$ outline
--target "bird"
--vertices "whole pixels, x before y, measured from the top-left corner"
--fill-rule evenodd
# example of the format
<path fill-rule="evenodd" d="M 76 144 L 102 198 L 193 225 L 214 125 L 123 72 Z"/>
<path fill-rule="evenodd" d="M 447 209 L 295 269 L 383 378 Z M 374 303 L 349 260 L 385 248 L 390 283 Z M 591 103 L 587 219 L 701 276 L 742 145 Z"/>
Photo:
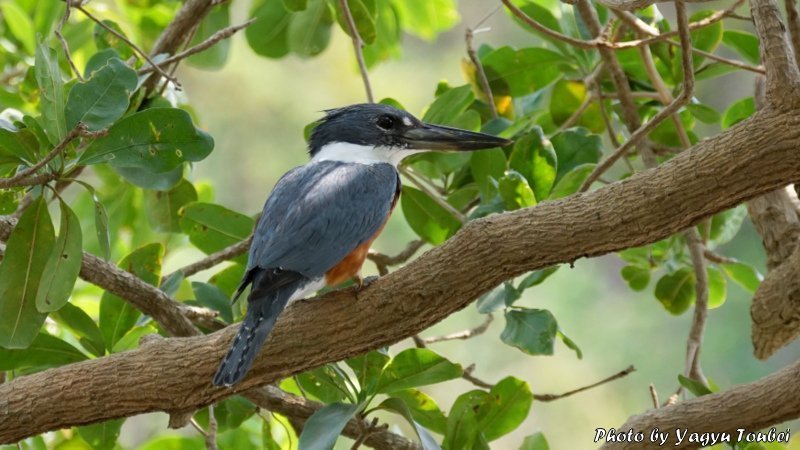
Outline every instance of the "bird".
<path fill-rule="evenodd" d="M 281 313 L 290 302 L 303 298 L 326 286 L 332 287 L 352 279 L 361 282 L 360 272 L 371 244 L 381 232 L 398 201 L 402 186 L 397 166 L 406 157 L 423 151 L 436 150 L 470 151 L 510 145 L 511 141 L 487 134 L 425 123 L 406 111 L 382 104 L 369 103 L 352 105 L 326 111 L 311 133 L 308 144 L 310 162 L 292 169 L 279 179 L 265 203 L 262 213 L 255 227 L 244 276 L 233 298 L 234 303 L 249 285 L 247 310 L 239 330 L 213 378 L 213 385 L 230 387 L 245 377 Z"/>

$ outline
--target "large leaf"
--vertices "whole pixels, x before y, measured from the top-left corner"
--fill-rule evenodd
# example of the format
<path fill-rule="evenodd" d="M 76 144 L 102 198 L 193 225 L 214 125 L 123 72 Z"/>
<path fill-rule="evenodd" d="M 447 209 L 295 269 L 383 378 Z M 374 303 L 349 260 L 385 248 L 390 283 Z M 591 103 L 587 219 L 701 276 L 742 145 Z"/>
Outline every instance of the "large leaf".
<path fill-rule="evenodd" d="M 378 392 L 389 393 L 425 385 L 432 384 L 460 377 L 463 372 L 461 365 L 452 363 L 429 349 L 410 348 L 403 351 L 393 358 L 385 368 L 377 385 Z"/>
<path fill-rule="evenodd" d="M 123 115 L 128 108 L 130 95 L 136 87 L 138 79 L 135 71 L 129 67 L 118 58 L 112 58 L 100 69 L 94 72 L 90 78 L 84 82 L 77 84 L 70 90 L 66 105 L 66 125 L 70 130 L 79 122 L 84 123 L 90 131 L 96 131 L 108 127 Z"/>
<path fill-rule="evenodd" d="M 507 344 L 516 347 L 525 353 L 532 355 L 553 355 L 555 338 L 558 331 L 557 323 L 554 317 L 549 311 L 540 309 L 515 310 L 505 312 L 506 325 L 501 335 L 501 340 Z"/>
<path fill-rule="evenodd" d="M 392 3 L 398 12 L 402 26 L 406 31 L 426 40 L 433 40 L 439 33 L 448 29 L 455 25 L 459 19 L 458 11 L 455 4 L 454 0 L 394 0 Z"/>
<path fill-rule="evenodd" d="M 710 266 L 707 269 L 709 298 L 708 299 L 708 308 L 713 309 L 719 307 L 725 302 L 727 294 L 727 283 L 720 270 Z"/>
<path fill-rule="evenodd" d="M 253 220 L 249 217 L 215 204 L 196 202 L 186 205 L 180 212 L 180 217 L 179 221 L 181 229 L 188 235 L 191 242 L 198 248 L 208 254 L 218 251 L 226 247 L 246 239 L 251 233 L 255 224 Z M 242 255 L 234 260 L 246 264 L 246 255 Z"/>
<path fill-rule="evenodd" d="M 40 106 L 44 120 L 43 127 L 50 143 L 55 146 L 64 138 L 67 133 L 64 109 L 65 105 L 64 89 L 61 71 L 58 62 L 58 57 L 56 51 L 41 42 L 36 48 L 35 61 L 35 75 L 40 91 Z"/>
<path fill-rule="evenodd" d="M 377 33 L 374 15 L 375 5 L 374 1 L 366 0 L 347 0 L 348 6 L 358 33 L 363 42 L 368 45 L 375 41 Z M 335 8 L 336 12 L 336 19 L 340 27 L 346 34 L 350 35 L 350 30 L 346 20 L 341 9 L 337 4 Z"/>
<path fill-rule="evenodd" d="M 55 239 L 55 234 L 45 199 L 41 196 L 36 198 L 19 219 L 7 242 L 5 255 L 0 266 L 0 318 L 0 346 L 11 349 L 28 347 L 36 337 L 47 315 L 39 312 L 36 307 L 36 296 L 44 268 L 51 254 Z"/>
<path fill-rule="evenodd" d="M 330 41 L 333 17 L 327 0 L 309 0 L 307 8 L 303 11 L 294 14 L 288 28 L 288 46 L 292 52 L 302 57 L 311 57 L 317 55 L 327 48 Z"/>
<path fill-rule="evenodd" d="M 527 383 L 514 377 L 506 377 L 490 389 L 491 400 L 478 411 L 478 425 L 487 441 L 492 441 L 516 429 L 527 417 L 533 400 L 533 395 Z"/>
<path fill-rule="evenodd" d="M 551 199 L 557 199 L 562 198 L 577 192 L 580 187 L 595 168 L 597 164 L 590 163 L 586 164 L 582 164 L 575 167 L 560 178 L 554 187 L 553 187 L 549 197 Z"/>
<path fill-rule="evenodd" d="M 555 150 L 558 165 L 555 183 L 575 168 L 584 164 L 597 164 L 602 155 L 602 141 L 599 135 L 591 134 L 586 128 L 572 128 L 559 133 L 552 138 L 552 144 Z"/>
<path fill-rule="evenodd" d="M 128 116 L 117 122 L 110 128 L 107 136 L 96 139 L 83 153 L 80 158 L 80 163 L 87 164 L 110 162 L 117 167 L 135 167 L 158 173 L 170 171 L 186 161 L 199 161 L 206 157 L 213 149 L 213 139 L 206 133 L 195 128 L 189 114 L 184 110 L 173 108 L 151 108 Z"/>
<path fill-rule="evenodd" d="M 761 274 L 751 266 L 740 262 L 721 264 L 720 266 L 726 275 L 749 292 L 754 294 L 762 279 Z"/>
<path fill-rule="evenodd" d="M 522 174 L 527 180 L 535 195 L 538 202 L 547 198 L 553 186 L 556 177 L 557 159 L 555 151 L 549 140 L 545 137 L 540 127 L 534 127 L 531 131 L 515 142 L 509 161 L 510 168 Z"/>
<path fill-rule="evenodd" d="M 5 158 L 16 159 L 23 161 L 29 165 L 33 165 L 37 159 L 39 144 L 34 133 L 30 130 L 24 129 L 17 131 L 12 131 L 4 128 L 0 128 L 0 157 Z"/>
<path fill-rule="evenodd" d="M 457 120 L 467 109 L 474 100 L 474 95 L 469 85 L 462 86 L 450 89 L 438 96 L 428 108 L 425 113 L 422 120 L 429 123 L 454 126 Z"/>
<path fill-rule="evenodd" d="M 472 152 L 470 163 L 470 170 L 475 181 L 478 185 L 481 197 L 486 200 L 492 197 L 495 191 L 493 180 L 497 180 L 502 177 L 506 169 L 506 158 L 502 149 L 491 149 L 491 150 Z"/>
<path fill-rule="evenodd" d="M 759 42 L 757 37 L 751 33 L 738 30 L 725 30 L 723 34 L 723 41 L 724 45 L 734 50 L 742 56 L 749 62 L 753 64 L 758 64 L 760 60 L 759 46 Z"/>
<path fill-rule="evenodd" d="M 197 201 L 197 193 L 193 185 L 189 181 L 182 179 L 177 185 L 168 191 L 152 190 L 145 191 L 145 210 L 148 221 L 155 230 L 163 232 L 171 232 L 176 233 L 181 231 L 179 220 L 179 210 L 187 204 L 192 202 Z"/>
<path fill-rule="evenodd" d="M 478 427 L 478 420 L 476 411 L 484 404 L 490 401 L 490 394 L 484 391 L 478 390 L 474 390 L 461 394 L 455 401 L 449 412 L 446 427 L 446 431 L 442 446 L 443 450 L 450 450 L 473 449 L 475 444 L 480 438 L 480 431 Z"/>
<path fill-rule="evenodd" d="M 525 438 L 519 450 L 550 450 L 549 445 L 545 437 L 541 432 L 537 432 Z"/>
<path fill-rule="evenodd" d="M 543 88 L 561 76 L 563 72 L 559 66 L 567 61 L 564 56 L 556 52 L 542 48 L 527 48 L 516 50 L 507 46 L 503 46 L 482 57 L 481 61 L 492 91 L 497 94 L 519 97 L 532 93 Z"/>
<path fill-rule="evenodd" d="M 50 317 L 58 323 L 68 329 L 79 337 L 79 341 L 82 346 L 96 356 L 102 356 L 105 352 L 105 346 L 103 336 L 95 321 L 88 314 L 78 307 L 68 303 L 60 309 L 50 314 Z"/>
<path fill-rule="evenodd" d="M 296 379 L 304 390 L 314 396 L 326 403 L 331 403 L 344 400 L 352 397 L 349 387 L 344 374 L 334 363 L 313 369 L 298 375 Z"/>
<path fill-rule="evenodd" d="M 280 58 L 289 53 L 288 34 L 288 28 L 292 15 L 284 6 L 282 2 L 271 0 L 257 0 L 252 4 L 251 16 L 257 19 L 244 31 L 248 43 L 253 51 L 262 56 L 273 58 Z"/>
<path fill-rule="evenodd" d="M 332 403 L 315 412 L 305 423 L 298 444 L 298 448 L 305 450 L 331 450 L 333 447 L 339 435 L 347 423 L 356 413 L 362 405 L 354 404 Z"/>
<path fill-rule="evenodd" d="M 89 425 L 77 427 L 78 434 L 91 446 L 93 450 L 112 450 L 115 446 L 125 419 L 115 419 Z"/>
<path fill-rule="evenodd" d="M 414 419 L 410 409 L 401 399 L 391 397 L 386 399 L 377 406 L 376 409 L 381 409 L 398 414 L 405 418 L 414 429 L 422 445 L 423 450 L 440 450 L 440 447 L 426 429 L 416 422 Z"/>
<path fill-rule="evenodd" d="M 747 97 L 731 104 L 726 110 L 723 116 L 721 124 L 723 129 L 726 129 L 744 120 L 752 115 L 755 111 L 755 104 L 752 97 Z"/>
<path fill-rule="evenodd" d="M 371 351 L 365 354 L 346 360 L 346 364 L 353 370 L 360 385 L 362 391 L 370 394 L 374 394 L 378 381 L 383 369 L 390 360 L 390 356 L 378 351 Z"/>
<path fill-rule="evenodd" d="M 113 294 L 107 292 L 102 295 L 100 306 L 99 323 L 107 348 L 112 349 L 117 342 L 134 326 L 141 313 L 127 302 Z M 147 283 L 157 287 L 161 272 L 161 264 L 164 252 L 164 248 L 159 242 L 141 247 L 124 258 L 119 265 L 122 269 L 133 274 Z"/>
<path fill-rule="evenodd" d="M 38 333 L 26 349 L 16 349 L 8 350 L 0 347 L 0 371 L 4 371 L 33 368 L 40 369 L 55 367 L 88 359 L 81 351 L 63 340 L 45 333 Z"/>
<path fill-rule="evenodd" d="M 80 222 L 77 216 L 64 201 L 60 200 L 61 219 L 58 237 L 52 250 L 49 258 L 43 269 L 42 280 L 36 296 L 36 307 L 41 312 L 51 312 L 60 309 L 68 300 L 80 272 L 82 257 L 82 236 Z"/>
<path fill-rule="evenodd" d="M 0 12 L 8 29 L 14 37 L 22 46 L 29 55 L 35 53 L 36 41 L 34 25 L 29 15 L 15 2 L 4 1 L 0 3 Z"/>
<path fill-rule="evenodd" d="M 692 268 L 685 267 L 670 274 L 665 275 L 657 282 L 655 290 L 655 296 L 670 313 L 675 315 L 679 315 L 686 311 L 695 300 L 696 294 L 695 289 L 696 279 Z"/>
<path fill-rule="evenodd" d="M 454 217 L 452 213 L 433 200 L 427 193 L 405 185 L 402 187 L 401 208 L 410 227 L 421 237 L 433 245 L 437 245 L 443 242 L 455 233 L 462 225 L 460 221 Z"/>
<path fill-rule="evenodd" d="M 551 96 L 549 109 L 552 119 L 555 124 L 560 126 L 576 113 L 589 98 L 590 94 L 586 85 L 580 81 L 562 79 L 557 82 L 553 88 Z M 602 132 L 605 128 L 605 124 L 602 118 L 599 106 L 596 99 L 586 107 L 573 125 L 584 126 L 597 133 Z"/>
<path fill-rule="evenodd" d="M 621 276 L 628 284 L 631 289 L 635 291 L 641 291 L 645 289 L 649 283 L 651 273 L 649 268 L 643 267 L 636 265 L 626 265 L 621 270 Z"/>
<path fill-rule="evenodd" d="M 445 416 L 434 400 L 430 396 L 416 389 L 405 390 L 393 392 L 391 396 L 402 400 L 408 406 L 413 420 L 428 429 L 440 434 L 444 434 L 446 430 L 446 424 L 447 420 Z"/>
<path fill-rule="evenodd" d="M 536 205 L 536 199 L 533 191 L 529 185 L 527 180 L 520 174 L 513 170 L 509 170 L 498 182 L 498 192 L 504 203 L 506 210 L 514 210 L 531 206 Z"/>
<path fill-rule="evenodd" d="M 373 43 L 365 47 L 363 52 L 365 61 L 368 67 L 372 66 L 376 63 L 391 58 L 396 58 L 400 56 L 400 25 L 393 4 L 387 1 L 380 1 L 376 3 L 375 15 L 376 31 L 376 37 Z"/>
<path fill-rule="evenodd" d="M 511 282 L 506 281 L 488 293 L 484 295 L 476 302 L 476 306 L 479 312 L 484 314 L 496 311 L 500 309 L 511 305 L 521 297 L 521 292 L 513 286 Z"/>

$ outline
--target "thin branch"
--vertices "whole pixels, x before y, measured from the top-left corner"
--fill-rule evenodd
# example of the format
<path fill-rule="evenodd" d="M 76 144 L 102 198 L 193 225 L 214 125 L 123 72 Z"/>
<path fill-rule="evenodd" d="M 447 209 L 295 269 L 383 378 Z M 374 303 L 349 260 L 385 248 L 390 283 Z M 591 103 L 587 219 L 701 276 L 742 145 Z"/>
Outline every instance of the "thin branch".
<path fill-rule="evenodd" d="M 494 385 L 490 383 L 484 381 L 472 375 L 476 367 L 475 364 L 471 364 L 466 368 L 465 368 L 462 374 L 462 378 L 468 381 L 474 385 L 481 388 L 487 389 L 491 389 Z"/>
<path fill-rule="evenodd" d="M 423 240 L 414 240 L 409 242 L 403 250 L 394 256 L 389 256 L 370 250 L 367 255 L 367 259 L 371 260 L 376 266 L 381 276 L 388 274 L 388 267 L 402 264 L 412 257 L 425 243 Z"/>
<path fill-rule="evenodd" d="M 736 259 L 725 256 L 715 252 L 707 248 L 704 248 L 703 253 L 706 259 L 711 262 L 719 264 L 732 264 L 738 262 Z"/>
<path fill-rule="evenodd" d="M 429 197 L 441 207 L 447 211 L 462 224 L 466 222 L 466 218 L 464 214 L 459 211 L 440 196 L 433 192 L 423 183 L 409 170 L 405 167 L 400 167 L 399 170 L 404 175 L 419 189 L 426 193 Z"/>
<path fill-rule="evenodd" d="M 494 319 L 492 314 L 489 313 L 481 324 L 473 328 L 450 334 L 425 338 L 421 340 L 427 345 L 440 342 L 452 340 L 466 340 L 484 333 L 488 328 Z"/>
<path fill-rule="evenodd" d="M 654 408 L 658 408 L 660 407 L 658 395 L 657 391 L 655 387 L 651 382 L 649 385 L 649 390 L 652 402 Z"/>
<path fill-rule="evenodd" d="M 170 274 L 163 277 L 164 280 L 174 276 L 179 272 L 185 277 L 191 276 L 199 272 L 213 267 L 223 262 L 234 258 L 247 252 L 253 239 L 252 233 L 248 238 L 209 255 L 202 259 L 181 268 Z"/>
<path fill-rule="evenodd" d="M 65 1 L 65 11 L 61 19 L 54 32 L 61 44 L 66 58 L 72 70 L 80 82 L 85 81 L 80 71 L 73 60 L 66 40 L 62 34 L 63 27 L 68 21 L 70 15 L 71 1 Z"/>
<path fill-rule="evenodd" d="M 255 17 L 241 24 L 227 27 L 218 31 L 202 42 L 177 54 L 165 59 L 157 64 L 162 70 L 174 63 L 179 62 L 188 57 L 206 50 L 221 41 L 229 38 L 239 31 L 246 28 L 256 21 Z M 154 71 L 157 68 L 151 65 L 144 67 L 136 72 L 140 75 L 146 74 Z"/>
<path fill-rule="evenodd" d="M 469 57 L 476 69 L 477 75 L 483 91 L 487 97 L 487 101 L 493 118 L 496 119 L 499 117 L 493 94 L 483 66 L 478 57 L 473 45 L 474 31 L 473 29 L 468 27 L 465 32 L 465 39 L 467 51 Z"/>
<path fill-rule="evenodd" d="M 560 394 L 534 394 L 534 399 L 543 402 L 548 402 L 558 400 L 596 387 L 616 380 L 625 377 L 636 370 L 634 366 L 630 365 L 625 369 L 611 376 L 592 384 L 585 386 Z"/>
<path fill-rule="evenodd" d="M 109 32 L 124 42 L 133 50 L 144 58 L 146 62 L 158 72 L 161 76 L 170 81 L 177 87 L 180 87 L 178 80 L 168 74 L 161 69 L 161 67 L 154 63 L 150 56 L 131 41 L 124 35 L 106 24 L 87 11 L 82 5 L 75 5 L 75 8 L 79 10 L 90 19 Z"/>
<path fill-rule="evenodd" d="M 364 43 L 358 31 L 348 4 L 347 0 L 339 0 L 339 6 L 345 18 L 352 41 L 361 76 L 366 93 L 367 99 L 369 103 L 374 103 L 374 98 L 367 68 L 364 60 L 363 51 Z"/>
<path fill-rule="evenodd" d="M 104 135 L 108 132 L 104 130 L 93 132 L 88 131 L 85 125 L 79 122 L 45 157 L 32 166 L 19 172 L 13 176 L 8 178 L 0 178 L 0 188 L 6 188 L 42 184 L 57 178 L 57 174 L 48 173 L 44 174 L 34 175 L 36 171 L 40 170 L 57 156 L 64 151 L 72 141 L 79 137 L 85 137 L 96 138 Z"/>
<path fill-rule="evenodd" d="M 208 406 L 208 420 L 208 432 L 204 435 L 205 439 L 206 449 L 209 450 L 217 450 L 217 445 L 216 440 L 218 428 L 218 424 L 216 418 L 214 414 L 214 405 L 213 403 Z"/>
<path fill-rule="evenodd" d="M 689 248 L 696 280 L 695 289 L 696 296 L 694 312 L 690 329 L 687 340 L 686 358 L 684 375 L 697 381 L 707 386 L 708 382 L 702 372 L 699 359 L 707 317 L 709 293 L 708 279 L 703 251 L 704 247 L 699 233 L 695 227 L 691 227 L 683 233 Z"/>

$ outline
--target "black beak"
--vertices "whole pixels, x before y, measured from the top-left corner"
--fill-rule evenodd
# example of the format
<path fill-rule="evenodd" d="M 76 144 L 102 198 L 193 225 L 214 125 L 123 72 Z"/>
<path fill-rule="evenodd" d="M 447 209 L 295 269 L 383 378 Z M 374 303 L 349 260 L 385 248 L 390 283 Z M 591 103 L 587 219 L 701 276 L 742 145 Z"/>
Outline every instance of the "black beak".
<path fill-rule="evenodd" d="M 409 149 L 432 150 L 445 150 L 468 151 L 477 150 L 510 145 L 513 141 L 483 133 L 475 132 L 449 127 L 423 123 L 422 126 L 409 129 L 402 134 L 403 141 L 407 144 Z"/>

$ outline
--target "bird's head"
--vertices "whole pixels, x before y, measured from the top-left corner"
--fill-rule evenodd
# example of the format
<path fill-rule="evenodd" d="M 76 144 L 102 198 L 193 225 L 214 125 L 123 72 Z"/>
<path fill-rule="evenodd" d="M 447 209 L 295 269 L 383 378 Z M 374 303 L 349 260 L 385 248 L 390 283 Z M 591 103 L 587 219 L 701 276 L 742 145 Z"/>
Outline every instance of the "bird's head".
<path fill-rule="evenodd" d="M 358 104 L 326 111 L 326 116 L 321 119 L 312 132 L 309 142 L 309 153 L 314 160 L 332 160 L 367 163 L 387 162 L 396 165 L 404 158 L 412 154 L 430 150 L 457 151 L 471 151 L 509 145 L 512 141 L 491 135 L 448 127 L 424 123 L 409 113 L 387 105 L 377 104 Z"/>

